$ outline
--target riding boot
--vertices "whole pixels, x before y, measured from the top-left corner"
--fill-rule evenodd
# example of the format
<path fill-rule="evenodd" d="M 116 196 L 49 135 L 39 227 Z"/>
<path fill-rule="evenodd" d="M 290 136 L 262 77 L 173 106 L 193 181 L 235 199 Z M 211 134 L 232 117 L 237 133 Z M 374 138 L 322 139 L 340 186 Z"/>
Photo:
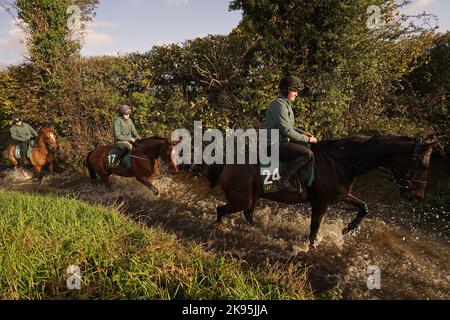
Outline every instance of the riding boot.
<path fill-rule="evenodd" d="M 22 163 L 24 166 L 25 167 L 30 165 L 30 163 L 28 159 L 27 154 L 28 144 L 22 144 L 20 145 L 21 157 Z"/>
<path fill-rule="evenodd" d="M 282 189 L 289 192 L 294 192 L 301 191 L 301 188 L 299 191 L 290 181 L 290 177 L 294 175 L 299 170 L 301 163 L 298 163 L 302 160 L 293 159 L 295 160 L 290 161 L 286 166 L 282 168 L 281 177 L 279 184 Z"/>

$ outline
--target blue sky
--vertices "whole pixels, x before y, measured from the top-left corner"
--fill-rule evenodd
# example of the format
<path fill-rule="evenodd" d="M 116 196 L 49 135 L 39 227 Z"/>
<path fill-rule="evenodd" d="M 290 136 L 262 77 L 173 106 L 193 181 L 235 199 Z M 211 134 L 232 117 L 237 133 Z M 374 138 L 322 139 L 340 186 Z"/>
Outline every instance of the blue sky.
<path fill-rule="evenodd" d="M 111 55 L 136 51 L 143 52 L 148 51 L 154 44 L 165 44 L 182 41 L 209 34 L 228 34 L 241 21 L 241 12 L 228 12 L 229 0 L 101 0 L 94 22 L 89 25 L 82 54 L 86 56 L 93 55 Z M 13 22 L 11 17 L 4 11 L 0 9 L 0 65 L 22 62 L 26 55 L 26 51 L 23 41 L 23 32 Z M 450 30 L 450 0 L 414 0 L 407 13 L 416 13 L 425 11 L 438 15 L 440 31 Z"/>

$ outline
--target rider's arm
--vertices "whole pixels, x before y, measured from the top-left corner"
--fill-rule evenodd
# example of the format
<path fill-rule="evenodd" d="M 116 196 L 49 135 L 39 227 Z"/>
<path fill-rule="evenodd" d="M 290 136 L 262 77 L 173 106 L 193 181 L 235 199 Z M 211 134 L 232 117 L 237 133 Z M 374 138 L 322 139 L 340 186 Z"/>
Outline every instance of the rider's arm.
<path fill-rule="evenodd" d="M 140 138 L 140 136 L 135 127 L 134 123 L 132 123 L 131 126 L 131 130 L 133 137 L 134 137 L 138 139 Z"/>
<path fill-rule="evenodd" d="M 293 129 L 295 129 L 295 131 L 296 131 L 300 133 L 300 134 L 304 134 L 305 132 L 305 130 L 303 128 L 297 127 Z"/>
<path fill-rule="evenodd" d="M 36 138 L 38 135 L 36 131 L 29 125 L 27 124 L 28 127 L 31 133 L 33 138 Z"/>
<path fill-rule="evenodd" d="M 310 138 L 303 134 L 296 131 L 294 127 L 289 118 L 288 108 L 284 105 L 279 105 L 278 116 L 274 117 L 274 119 L 281 133 L 292 140 L 300 142 L 308 143 Z"/>

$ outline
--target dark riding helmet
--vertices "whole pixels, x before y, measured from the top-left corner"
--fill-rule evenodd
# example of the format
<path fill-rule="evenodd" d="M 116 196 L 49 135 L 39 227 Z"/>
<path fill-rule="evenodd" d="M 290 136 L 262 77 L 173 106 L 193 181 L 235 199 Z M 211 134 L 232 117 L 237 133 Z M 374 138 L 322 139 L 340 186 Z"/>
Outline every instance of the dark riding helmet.
<path fill-rule="evenodd" d="M 302 89 L 302 85 L 301 81 L 298 77 L 291 75 L 287 75 L 280 81 L 279 86 L 280 91 L 285 91 L 294 90 L 299 91 Z"/>
<path fill-rule="evenodd" d="M 130 115 L 132 111 L 131 107 L 127 105 L 120 105 L 118 111 L 120 115 Z"/>
<path fill-rule="evenodd" d="M 22 116 L 18 114 L 14 114 L 11 116 L 11 120 L 14 122 L 17 122 L 22 121 Z"/>

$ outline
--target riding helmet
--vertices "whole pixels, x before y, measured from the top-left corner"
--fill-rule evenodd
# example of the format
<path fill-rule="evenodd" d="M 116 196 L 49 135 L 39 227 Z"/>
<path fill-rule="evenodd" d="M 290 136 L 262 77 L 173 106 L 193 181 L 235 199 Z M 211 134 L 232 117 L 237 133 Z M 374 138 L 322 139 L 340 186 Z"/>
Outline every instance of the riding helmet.
<path fill-rule="evenodd" d="M 297 77 L 292 75 L 287 75 L 280 81 L 279 85 L 279 89 L 282 91 L 293 90 L 300 91 L 302 88 L 301 80 Z"/>
<path fill-rule="evenodd" d="M 119 114 L 124 115 L 130 115 L 132 111 L 131 107 L 127 105 L 120 105 L 119 108 Z"/>
<path fill-rule="evenodd" d="M 22 121 L 22 119 L 21 115 L 17 114 L 13 114 L 11 117 L 11 119 L 13 122 L 17 122 Z"/>

